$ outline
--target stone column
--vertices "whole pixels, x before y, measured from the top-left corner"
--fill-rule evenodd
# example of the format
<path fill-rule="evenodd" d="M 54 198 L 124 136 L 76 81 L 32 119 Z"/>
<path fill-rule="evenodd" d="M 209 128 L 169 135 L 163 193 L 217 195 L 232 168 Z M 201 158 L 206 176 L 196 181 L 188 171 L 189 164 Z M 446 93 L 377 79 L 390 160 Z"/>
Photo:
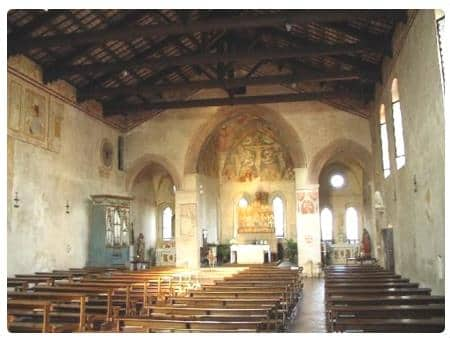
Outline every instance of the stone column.
<path fill-rule="evenodd" d="M 200 242 L 201 238 L 200 231 L 198 224 L 198 198 L 197 175 L 190 175 L 184 178 L 182 188 L 184 189 L 176 191 L 175 198 L 175 229 L 176 251 L 176 267 L 183 267 L 195 270 L 200 268 Z"/>
<path fill-rule="evenodd" d="M 299 168 L 295 170 L 296 176 L 296 209 L 297 231 L 298 259 L 298 265 L 303 267 L 304 274 L 311 277 L 317 266 L 321 261 L 321 237 L 320 222 L 319 199 L 319 184 L 308 184 L 306 178 L 306 168 Z"/>

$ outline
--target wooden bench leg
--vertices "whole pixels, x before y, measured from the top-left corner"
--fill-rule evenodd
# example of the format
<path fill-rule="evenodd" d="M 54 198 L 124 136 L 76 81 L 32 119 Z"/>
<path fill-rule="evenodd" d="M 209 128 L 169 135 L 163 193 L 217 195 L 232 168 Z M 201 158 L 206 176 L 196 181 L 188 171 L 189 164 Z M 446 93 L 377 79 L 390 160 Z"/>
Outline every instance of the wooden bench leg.
<path fill-rule="evenodd" d="M 86 317 L 85 306 L 86 308 L 86 301 L 85 296 L 81 296 L 80 299 L 80 315 L 79 330 L 80 332 L 84 332 L 85 331 Z"/>
<path fill-rule="evenodd" d="M 112 313 L 112 291 L 110 290 L 108 290 L 107 299 L 107 310 L 106 321 L 110 321 L 112 318 L 111 319 Z"/>
<path fill-rule="evenodd" d="M 42 332 L 45 333 L 50 332 L 49 329 L 49 319 L 50 305 L 48 304 L 47 303 L 44 307 L 43 317 L 43 321 Z"/>

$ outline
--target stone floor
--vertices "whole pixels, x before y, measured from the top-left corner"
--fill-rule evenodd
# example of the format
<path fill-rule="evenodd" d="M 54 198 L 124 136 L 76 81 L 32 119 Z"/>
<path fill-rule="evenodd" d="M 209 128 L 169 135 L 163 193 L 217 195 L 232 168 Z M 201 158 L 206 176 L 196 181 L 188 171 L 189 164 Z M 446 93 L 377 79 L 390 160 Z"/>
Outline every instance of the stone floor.
<path fill-rule="evenodd" d="M 294 319 L 288 328 L 288 332 L 312 332 L 316 333 L 321 332 L 326 332 L 325 319 L 324 288 L 324 280 L 317 278 L 304 278 L 303 297 L 297 306 Z"/>

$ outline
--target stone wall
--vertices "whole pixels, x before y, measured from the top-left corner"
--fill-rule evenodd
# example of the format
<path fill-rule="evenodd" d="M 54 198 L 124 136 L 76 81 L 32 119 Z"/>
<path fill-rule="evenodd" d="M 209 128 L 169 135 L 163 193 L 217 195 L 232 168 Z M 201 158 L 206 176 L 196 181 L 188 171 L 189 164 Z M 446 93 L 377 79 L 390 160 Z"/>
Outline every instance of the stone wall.
<path fill-rule="evenodd" d="M 434 13 L 430 10 L 421 10 L 411 18 L 407 25 L 401 25 L 395 35 L 395 58 L 386 61 L 383 67 L 383 83 L 377 87 L 375 104 L 373 104 L 371 126 L 375 167 L 375 189 L 381 192 L 385 207 L 384 215 L 380 216 L 380 227 L 392 226 L 394 235 L 395 267 L 397 272 L 425 286 L 432 287 L 435 294 L 444 294 L 444 277 L 439 273 L 445 265 L 444 250 L 444 112 L 441 76 L 439 64 Z M 406 151 L 406 165 L 397 171 L 395 163 L 392 113 L 391 106 L 391 85 L 394 78 L 398 79 L 400 103 L 403 119 L 404 138 Z M 385 179 L 382 172 L 381 155 L 381 145 L 379 127 L 379 112 L 381 103 L 385 105 L 389 138 L 389 148 L 391 168 L 391 175 Z"/>
<path fill-rule="evenodd" d="M 124 183 L 124 172 L 117 170 L 117 138 L 120 132 L 91 117 L 80 107 L 74 104 L 74 90 L 66 83 L 42 85 L 40 68 L 28 60 L 20 57 L 9 60 L 8 79 L 8 177 L 7 216 L 8 275 L 84 266 L 86 261 L 90 219 L 90 203 L 89 198 L 91 194 L 125 194 Z M 100 153 L 101 144 L 107 138 L 113 146 L 112 162 L 110 167 L 103 165 Z M 20 200 L 18 208 L 13 207 L 16 191 Z M 66 201 L 70 206 L 70 213 L 66 213 Z"/>

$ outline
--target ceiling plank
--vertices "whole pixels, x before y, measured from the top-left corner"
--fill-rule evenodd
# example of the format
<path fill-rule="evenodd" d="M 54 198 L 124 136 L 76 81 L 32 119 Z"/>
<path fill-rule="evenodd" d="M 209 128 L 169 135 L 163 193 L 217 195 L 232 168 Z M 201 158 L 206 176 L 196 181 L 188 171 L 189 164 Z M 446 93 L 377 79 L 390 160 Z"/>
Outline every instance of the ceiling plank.
<path fill-rule="evenodd" d="M 99 46 L 94 44 L 80 49 L 75 49 L 70 53 L 62 56 L 55 60 L 48 68 L 44 70 L 44 82 L 50 82 L 58 78 L 57 74 L 52 70 L 56 69 L 60 69 L 71 64 L 79 58 L 83 56 L 89 56 L 95 49 L 100 47 L 104 49 L 107 48 L 105 45 Z M 108 26 L 108 29 L 115 28 L 121 28 L 125 29 L 134 22 L 138 21 L 143 16 L 142 11 L 136 10 L 128 10 L 124 16 L 119 20 Z M 101 13 L 93 13 L 98 15 Z M 72 18 L 74 17 L 72 14 Z"/>
<path fill-rule="evenodd" d="M 313 46 L 306 46 L 302 48 L 276 49 L 263 49 L 259 50 L 230 53 L 203 53 L 175 56 L 171 56 L 149 57 L 145 59 L 104 63 L 95 63 L 72 66 L 68 66 L 58 70 L 53 70 L 61 77 L 67 76 L 73 74 L 86 74 L 100 71 L 105 72 L 109 72 L 149 65 L 152 67 L 166 67 L 188 65 L 213 64 L 220 62 L 229 62 L 233 61 L 246 62 L 252 62 L 261 60 L 282 59 L 297 57 L 333 55 L 338 55 L 361 52 L 366 48 L 360 44 L 343 44 L 345 45 L 325 46 L 327 45 Z"/>
<path fill-rule="evenodd" d="M 255 16 L 248 15 L 242 16 L 223 18 L 217 18 L 184 24 L 179 22 L 172 24 L 163 24 L 134 27 L 128 29 L 116 28 L 79 33 L 64 34 L 60 34 L 44 37 L 25 38 L 12 41 L 8 41 L 8 49 L 10 53 L 18 53 L 35 48 L 46 48 L 69 44 L 73 46 L 80 46 L 95 43 L 99 43 L 112 40 L 131 41 L 139 37 L 143 38 L 158 35 L 175 35 L 199 32 L 204 32 L 227 29 L 243 29 L 281 25 L 287 22 L 299 24 L 303 24 L 311 22 L 338 22 L 363 18 L 398 17 L 403 15 L 402 11 L 390 10 L 348 10 L 344 11 L 340 10 L 329 11 L 323 10 L 304 10 L 302 11 L 289 11 L 278 14 L 270 14 Z"/>
<path fill-rule="evenodd" d="M 269 85 L 285 83 L 294 83 L 302 81 L 315 82 L 343 81 L 350 80 L 362 79 L 365 75 L 358 72 L 344 72 L 316 74 L 303 72 L 303 74 L 277 75 L 273 76 L 249 77 L 245 77 L 221 80 L 212 80 L 198 81 L 186 83 L 172 83 L 153 85 L 122 86 L 111 88 L 87 88 L 83 91 L 79 91 L 78 96 L 79 101 L 96 98 L 100 98 L 105 96 L 112 97 L 118 95 L 134 95 L 159 92 L 175 90 L 195 90 L 217 88 L 232 88 L 240 86 L 255 85 Z"/>
<path fill-rule="evenodd" d="M 67 15 L 68 13 L 67 11 L 57 10 L 50 10 L 46 11 L 42 10 L 29 10 L 28 13 L 30 14 L 34 14 L 34 19 L 24 25 L 19 27 L 15 27 L 12 33 L 8 35 L 8 40 L 14 41 L 17 40 L 21 40 L 27 38 L 33 31 L 42 26 L 46 24 L 60 15 L 63 14 Z"/>
<path fill-rule="evenodd" d="M 205 99 L 181 101 L 160 101 L 134 105 L 130 104 L 115 105 L 104 105 L 104 116 L 109 117 L 114 115 L 136 113 L 146 111 L 166 109 L 188 108 L 201 107 L 235 105 L 255 104 L 288 102 L 309 101 L 335 97 L 339 95 L 337 93 L 329 92 L 318 92 L 314 93 L 304 93 L 288 94 L 272 95 L 252 96 Z"/>

